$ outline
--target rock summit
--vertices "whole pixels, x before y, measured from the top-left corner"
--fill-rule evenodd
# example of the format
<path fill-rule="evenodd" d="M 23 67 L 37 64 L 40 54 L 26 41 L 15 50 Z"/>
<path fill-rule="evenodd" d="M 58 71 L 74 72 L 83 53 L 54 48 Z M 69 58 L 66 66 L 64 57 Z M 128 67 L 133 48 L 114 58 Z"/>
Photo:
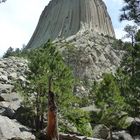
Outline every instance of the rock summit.
<path fill-rule="evenodd" d="M 100 34 L 107 35 L 113 37 L 115 36 L 114 30 L 112 24 L 111 19 L 107 11 L 107 9 L 105 3 L 101 0 L 51 0 L 47 7 L 46 6 L 41 15 L 37 26 L 32 37 L 31 38 L 27 46 L 27 48 L 33 48 L 38 47 L 42 44 L 46 43 L 49 38 L 52 42 L 56 39 L 61 38 L 65 39 L 70 36 L 75 35 L 80 31 L 88 30 L 91 31 L 96 32 Z"/>

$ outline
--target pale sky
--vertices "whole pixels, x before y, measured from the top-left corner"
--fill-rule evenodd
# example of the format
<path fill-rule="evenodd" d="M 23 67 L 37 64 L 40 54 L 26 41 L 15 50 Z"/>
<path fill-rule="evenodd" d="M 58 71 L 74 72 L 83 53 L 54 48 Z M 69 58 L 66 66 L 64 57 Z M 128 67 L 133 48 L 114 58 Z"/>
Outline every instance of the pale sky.
<path fill-rule="evenodd" d="M 10 46 L 14 48 L 21 48 L 23 45 L 24 44 L 26 45 L 30 39 L 34 31 L 39 19 L 39 17 L 45 6 L 46 5 L 48 4 L 49 0 L 7 0 L 7 2 L 0 4 L 0 56 L 4 55 L 3 54 Z M 121 9 L 123 2 L 123 0 L 104 0 L 107 6 L 109 14 L 110 14 L 112 20 L 116 35 L 117 38 L 122 38 L 124 35 L 123 29 L 126 24 L 128 24 L 128 22 L 126 22 L 120 23 L 119 20 L 120 9 Z"/>

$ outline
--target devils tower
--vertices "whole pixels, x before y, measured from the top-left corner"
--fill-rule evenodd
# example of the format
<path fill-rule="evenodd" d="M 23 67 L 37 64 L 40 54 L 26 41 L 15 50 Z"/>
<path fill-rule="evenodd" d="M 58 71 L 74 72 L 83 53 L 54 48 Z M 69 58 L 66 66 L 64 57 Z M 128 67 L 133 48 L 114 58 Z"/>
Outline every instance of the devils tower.
<path fill-rule="evenodd" d="M 102 0 L 51 0 L 47 7 L 46 6 L 41 15 L 37 26 L 32 37 L 31 38 L 27 46 L 27 48 L 31 48 L 38 47 L 49 39 L 53 41 L 58 38 L 62 38 L 64 39 L 71 36 L 76 34 L 80 31 L 83 30 L 88 30 L 99 33 L 100 34 L 107 35 L 113 37 L 115 36 L 113 26 L 112 28 L 112 23 L 105 4 Z"/>

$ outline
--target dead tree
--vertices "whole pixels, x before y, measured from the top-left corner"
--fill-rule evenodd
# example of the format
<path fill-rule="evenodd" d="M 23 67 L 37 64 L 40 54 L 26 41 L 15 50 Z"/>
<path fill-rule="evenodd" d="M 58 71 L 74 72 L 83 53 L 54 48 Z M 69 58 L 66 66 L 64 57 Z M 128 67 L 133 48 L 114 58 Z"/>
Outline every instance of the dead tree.
<path fill-rule="evenodd" d="M 49 86 L 48 101 L 48 120 L 47 135 L 47 140 L 59 140 L 58 132 L 58 128 L 57 115 L 57 107 L 55 101 L 55 95 L 51 90 L 51 82 L 49 82 Z"/>

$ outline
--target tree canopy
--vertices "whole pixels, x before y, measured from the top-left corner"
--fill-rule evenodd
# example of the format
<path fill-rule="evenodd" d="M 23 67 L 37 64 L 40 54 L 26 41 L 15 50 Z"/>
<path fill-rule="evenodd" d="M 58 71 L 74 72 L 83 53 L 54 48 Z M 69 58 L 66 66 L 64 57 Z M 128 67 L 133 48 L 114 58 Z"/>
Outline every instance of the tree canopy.
<path fill-rule="evenodd" d="M 140 23 L 140 0 L 124 0 L 125 4 L 122 8 L 122 10 L 121 8 L 122 14 L 120 16 L 120 21 L 125 20 L 129 20 L 130 21 L 131 20 L 138 24 Z"/>

